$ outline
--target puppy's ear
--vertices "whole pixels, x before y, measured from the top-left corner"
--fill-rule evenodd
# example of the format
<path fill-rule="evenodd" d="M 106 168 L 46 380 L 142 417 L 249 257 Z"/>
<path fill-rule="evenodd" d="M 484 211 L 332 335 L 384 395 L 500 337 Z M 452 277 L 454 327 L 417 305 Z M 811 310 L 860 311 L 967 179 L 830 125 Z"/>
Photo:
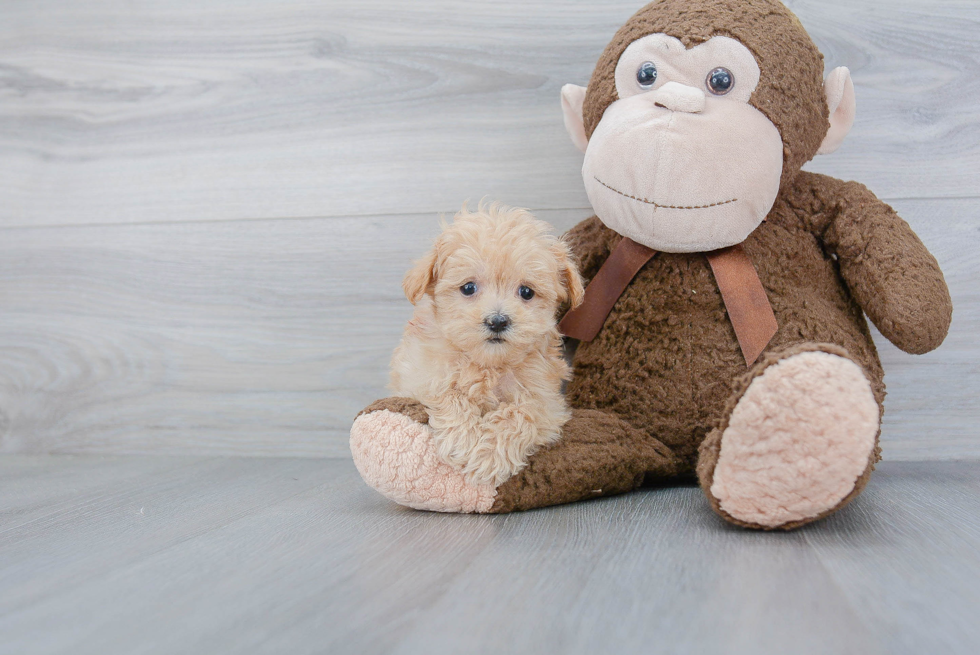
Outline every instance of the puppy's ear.
<path fill-rule="evenodd" d="M 415 264 L 406 274 L 403 280 L 403 289 L 406 296 L 414 306 L 436 282 L 437 247 L 433 249 L 419 260 Z"/>
<path fill-rule="evenodd" d="M 559 268 L 559 277 L 563 293 L 559 298 L 559 302 L 569 301 L 571 308 L 579 307 L 584 300 L 585 292 L 582 279 L 568 245 L 562 239 L 556 243 L 555 250 Z"/>

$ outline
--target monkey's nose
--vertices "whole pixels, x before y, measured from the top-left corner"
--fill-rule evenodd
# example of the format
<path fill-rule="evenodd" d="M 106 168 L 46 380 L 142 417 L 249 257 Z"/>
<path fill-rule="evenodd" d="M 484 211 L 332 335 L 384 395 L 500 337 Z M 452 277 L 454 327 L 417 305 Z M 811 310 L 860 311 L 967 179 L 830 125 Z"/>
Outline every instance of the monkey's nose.
<path fill-rule="evenodd" d="M 663 107 L 669 110 L 688 113 L 700 113 L 705 107 L 705 96 L 704 92 L 693 87 L 676 82 L 668 82 L 655 91 L 651 92 L 651 98 L 657 106 Z"/>
<path fill-rule="evenodd" d="M 510 326 L 510 320 L 508 316 L 501 314 L 495 314 L 484 319 L 484 323 L 491 332 L 495 334 L 498 334 L 505 331 Z"/>

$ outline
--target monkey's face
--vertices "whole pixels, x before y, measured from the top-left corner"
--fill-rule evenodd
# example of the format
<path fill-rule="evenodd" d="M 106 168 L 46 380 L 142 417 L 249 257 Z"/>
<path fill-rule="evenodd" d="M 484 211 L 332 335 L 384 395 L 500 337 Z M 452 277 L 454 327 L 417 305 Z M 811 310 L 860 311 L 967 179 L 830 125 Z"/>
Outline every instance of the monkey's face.
<path fill-rule="evenodd" d="M 656 250 L 668 252 L 710 251 L 742 242 L 764 219 L 778 195 L 783 162 L 783 142 L 778 130 L 768 118 L 748 102 L 760 79 L 760 69 L 750 50 L 736 40 L 719 35 L 688 50 L 677 38 L 655 33 L 629 44 L 614 69 L 618 99 L 609 105 L 588 142 L 583 168 L 584 187 L 599 218 L 615 231 Z"/>
<path fill-rule="evenodd" d="M 854 124 L 854 90 L 848 69 L 839 67 L 823 81 L 823 58 L 799 22 L 780 0 L 715 0 L 698 7 L 686 0 L 654 0 L 629 19 L 612 39 L 598 61 L 588 89 L 570 84 L 561 88 L 565 124 L 576 146 L 586 154 L 583 169 L 586 190 L 599 218 L 612 229 L 654 249 L 671 252 L 707 251 L 740 243 L 765 219 L 779 193 L 814 155 L 834 152 Z"/>

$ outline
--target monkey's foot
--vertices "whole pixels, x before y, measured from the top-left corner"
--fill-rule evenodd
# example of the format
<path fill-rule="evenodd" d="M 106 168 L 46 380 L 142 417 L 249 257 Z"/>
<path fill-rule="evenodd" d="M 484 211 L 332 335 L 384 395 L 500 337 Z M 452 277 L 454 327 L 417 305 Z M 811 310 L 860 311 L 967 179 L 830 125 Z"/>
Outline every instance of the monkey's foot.
<path fill-rule="evenodd" d="M 428 416 L 421 403 L 405 398 L 387 398 L 374 403 L 358 416 L 351 429 L 350 445 L 355 465 L 365 482 L 390 500 L 415 509 L 444 512 L 485 513 L 492 507 L 497 493 L 491 484 L 475 485 L 468 483 L 460 472 L 440 459 L 433 448 L 431 429 L 428 424 Z"/>
<path fill-rule="evenodd" d="M 828 515 L 846 504 L 862 490 L 873 468 L 880 414 L 870 383 L 860 367 L 839 348 L 812 344 L 795 348 L 793 353 L 763 363 L 734 405 L 725 423 L 708 435 L 701 447 L 698 469 L 701 484 L 714 509 L 728 521 L 747 527 L 791 529 Z"/>

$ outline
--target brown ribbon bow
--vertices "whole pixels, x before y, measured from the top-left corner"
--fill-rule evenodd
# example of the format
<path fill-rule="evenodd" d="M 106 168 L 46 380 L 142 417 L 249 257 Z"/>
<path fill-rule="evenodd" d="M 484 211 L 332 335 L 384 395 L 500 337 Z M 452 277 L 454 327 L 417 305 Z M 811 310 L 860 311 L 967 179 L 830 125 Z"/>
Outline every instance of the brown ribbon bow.
<path fill-rule="evenodd" d="M 751 365 L 763 351 L 777 331 L 778 326 L 770 303 L 754 266 L 740 244 L 706 253 L 747 365 Z M 558 326 L 563 335 L 590 342 L 599 332 L 613 306 L 639 271 L 658 252 L 624 237 L 615 248 L 587 287 L 584 302 L 577 308 L 568 312 Z"/>

